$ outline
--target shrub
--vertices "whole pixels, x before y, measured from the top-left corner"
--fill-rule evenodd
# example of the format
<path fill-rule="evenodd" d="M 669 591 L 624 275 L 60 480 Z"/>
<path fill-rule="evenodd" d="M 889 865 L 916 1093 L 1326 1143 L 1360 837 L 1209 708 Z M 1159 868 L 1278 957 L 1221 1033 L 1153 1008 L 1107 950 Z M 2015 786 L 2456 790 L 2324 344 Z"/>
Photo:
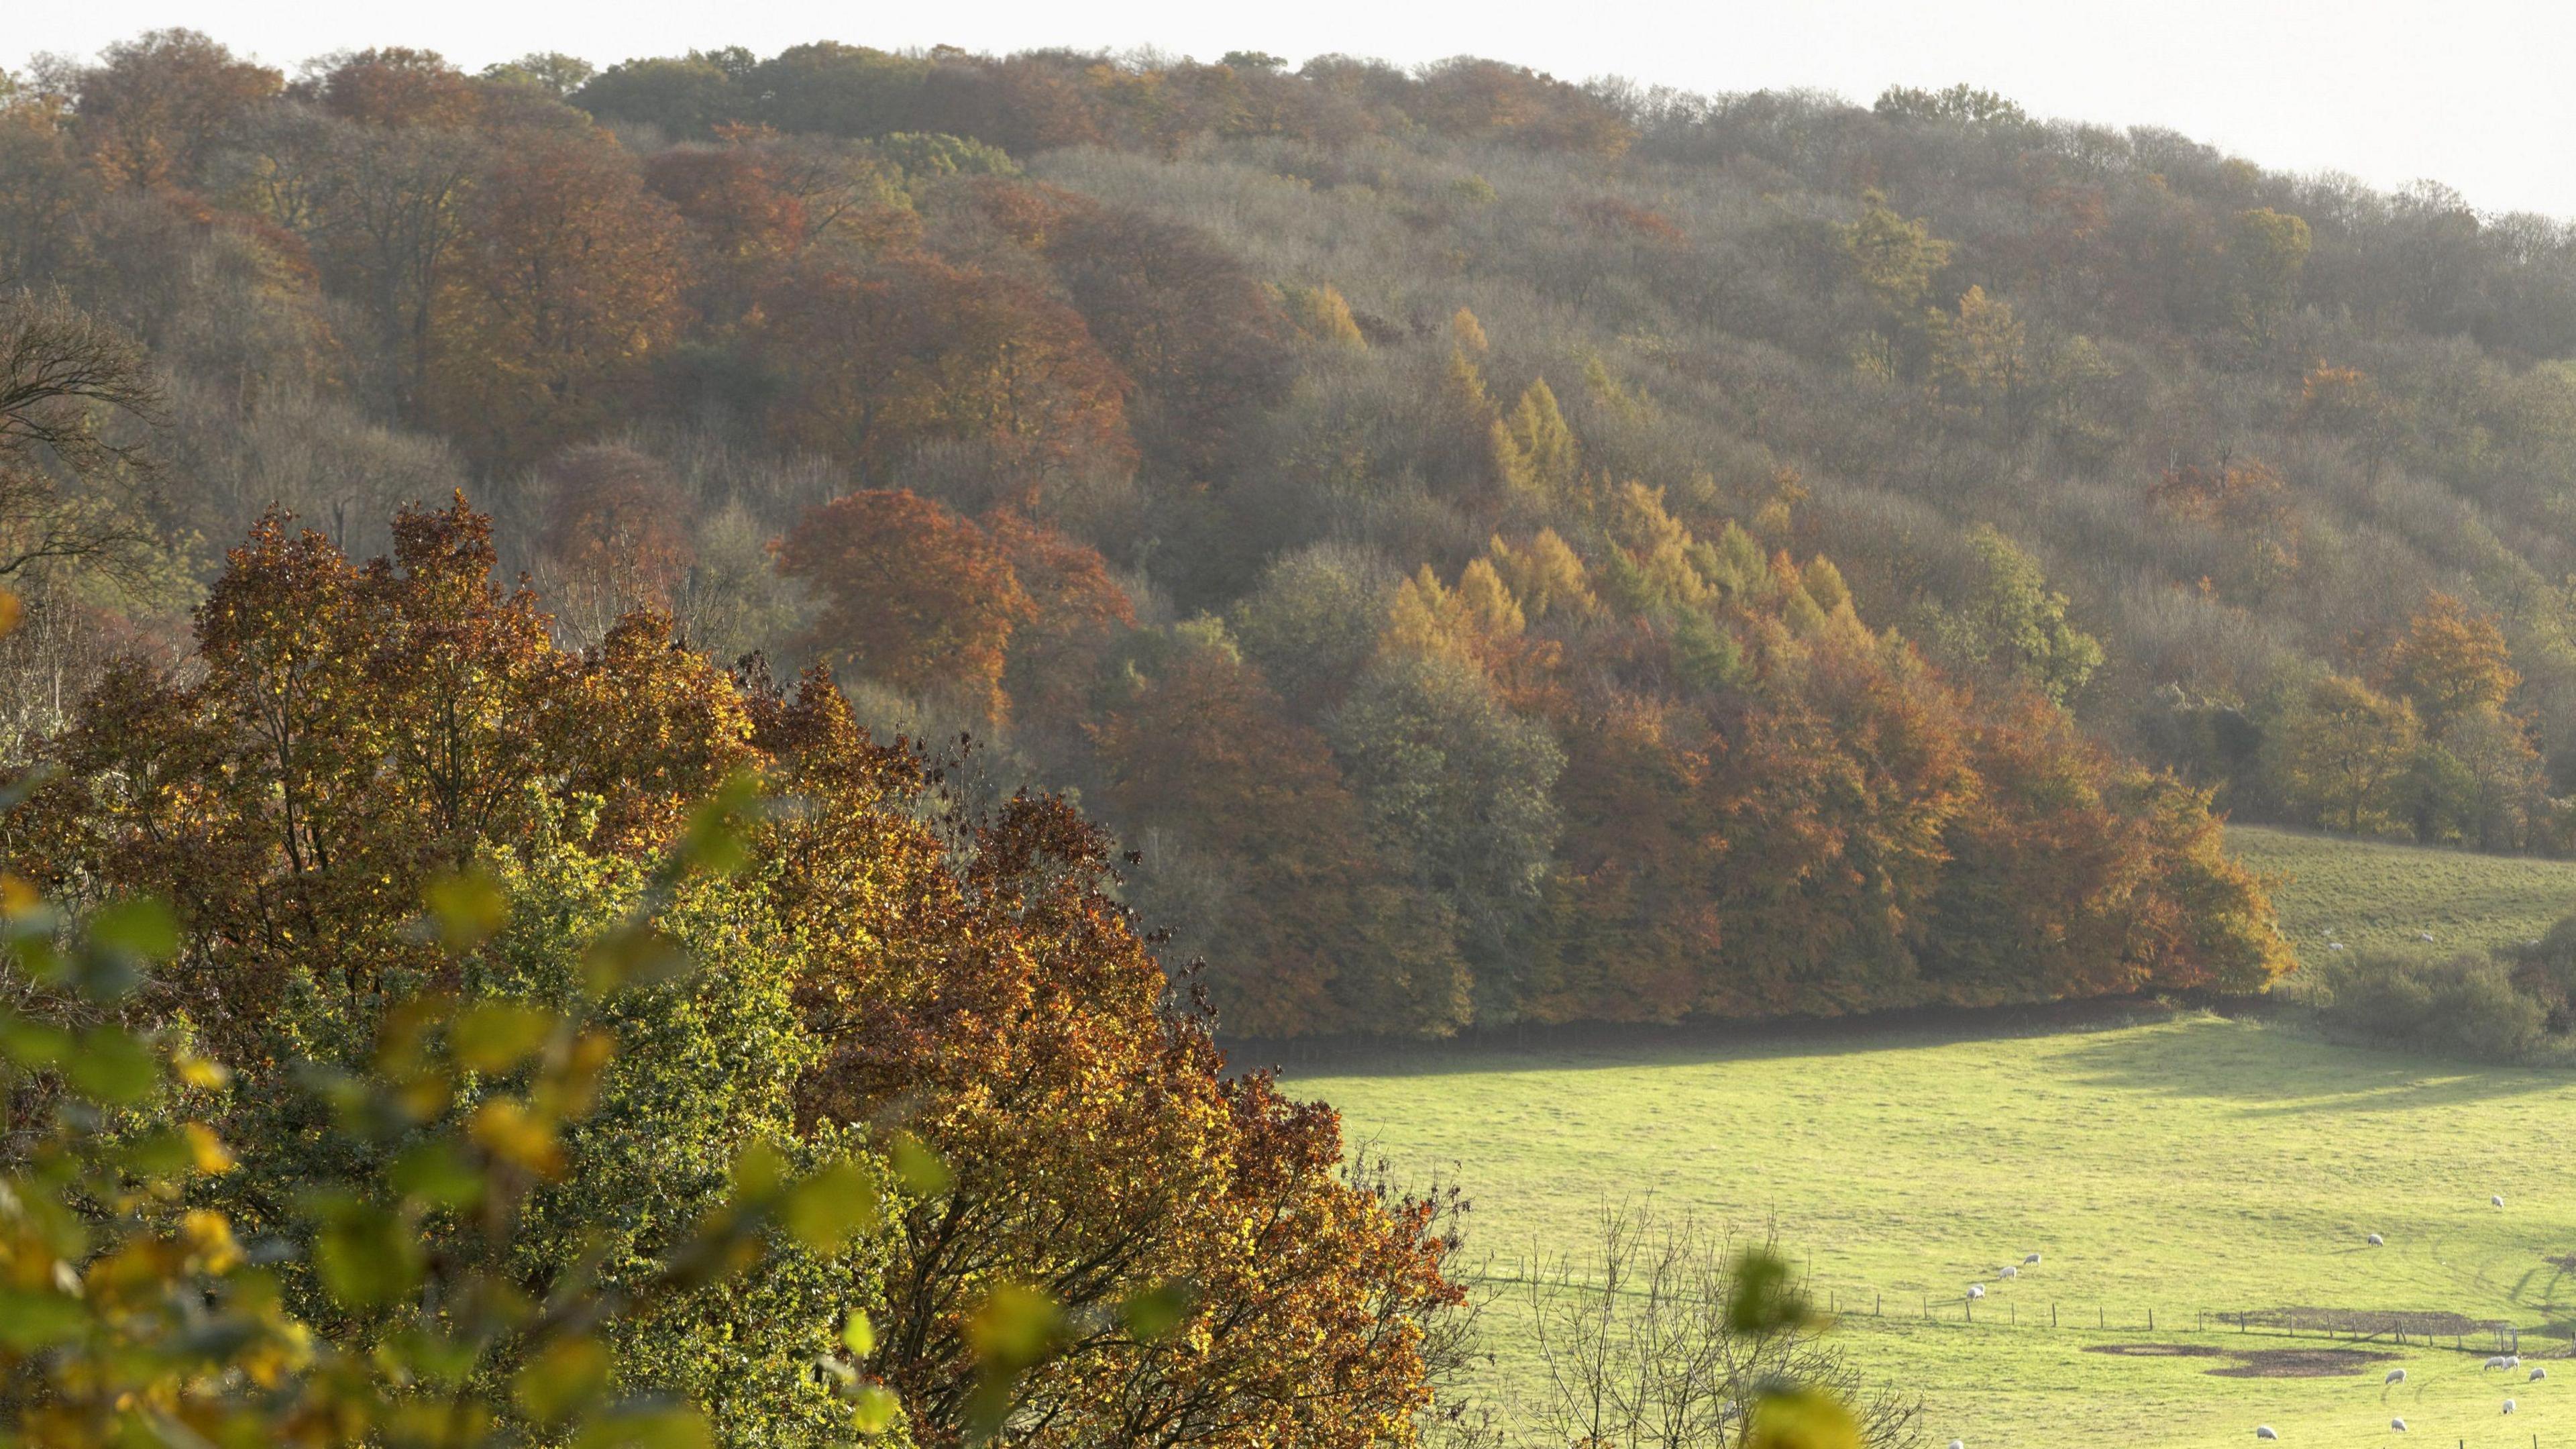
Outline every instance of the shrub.
<path fill-rule="evenodd" d="M 2503 962 L 2465 953 L 2444 958 L 2428 951 L 2364 951 L 2310 970 L 2302 989 L 2324 1027 L 2338 1035 L 2489 1061 L 2515 1061 L 2531 1057 L 2550 1035 L 2550 1012 L 2539 998 L 2518 988 L 2515 974 Z"/>

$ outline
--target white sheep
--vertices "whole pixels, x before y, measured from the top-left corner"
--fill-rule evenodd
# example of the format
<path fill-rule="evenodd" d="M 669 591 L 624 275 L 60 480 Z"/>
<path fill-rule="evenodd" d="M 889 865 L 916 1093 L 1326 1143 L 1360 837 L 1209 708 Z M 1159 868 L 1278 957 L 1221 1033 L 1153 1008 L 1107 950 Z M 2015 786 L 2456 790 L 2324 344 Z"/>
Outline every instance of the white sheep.
<path fill-rule="evenodd" d="M 2435 938 L 2431 932 L 2419 932 L 2419 940 L 2425 943 L 2430 944 L 2434 942 Z"/>
<path fill-rule="evenodd" d="M 2266 1440 L 2276 1440 L 2280 1437 L 2274 1429 L 2267 1425 L 2258 1425 L 2254 1431 L 2256 1438 Z"/>
<path fill-rule="evenodd" d="M 2498 1355 L 2487 1359 L 2482 1366 L 2482 1372 L 2489 1370 L 2499 1369 L 2507 1366 L 2504 1356 Z"/>
<path fill-rule="evenodd" d="M 2491 1204 L 2495 1207 L 2500 1209 L 2505 1206 L 2505 1199 L 2500 1195 L 2491 1195 Z"/>
<path fill-rule="evenodd" d="M 1965 1449 L 1964 1440 L 1954 1439 L 1949 1442 L 1948 1449 Z"/>
<path fill-rule="evenodd" d="M 2396 1432 L 2407 1432 L 2407 1425 L 2403 1417 L 2391 1419 L 2390 1428 Z"/>
<path fill-rule="evenodd" d="M 2516 1408 L 2515 1400 L 2508 1398 L 2502 1403 L 2502 1413 L 2509 1415 L 2515 1412 Z"/>
<path fill-rule="evenodd" d="M 2026 1266 L 2035 1266 L 2041 1264 L 2043 1258 L 2040 1253 L 2034 1252 L 2026 1255 L 2022 1262 Z"/>
<path fill-rule="evenodd" d="M 2402 1383 L 2407 1379 L 2407 1369 L 2400 1367 L 2388 1371 L 2384 1378 L 2384 1383 L 2391 1385 Z"/>
<path fill-rule="evenodd" d="M 2367 1236 L 2368 1245 L 2376 1247 L 2384 1245 L 2384 1239 L 2381 1234 L 2372 1233 Z"/>
<path fill-rule="evenodd" d="M 2529 1371 L 2528 1381 L 2538 1381 L 2547 1378 L 2547 1370 L 2543 1367 L 2535 1366 Z"/>
<path fill-rule="evenodd" d="M 2503 1366 L 2508 1369 L 2520 1368 L 2522 1362 L 2517 1354 L 2510 1354 L 2505 1357 Z"/>
<path fill-rule="evenodd" d="M 2018 1267 L 2007 1265 L 1999 1268 L 1998 1277 L 2005 1279 L 2015 1279 L 2018 1275 Z"/>
<path fill-rule="evenodd" d="M 1983 1285 L 1979 1284 L 1969 1285 L 1966 1294 L 1967 1298 L 1972 1300 L 1981 1299 L 1986 1296 L 1986 1291 Z"/>

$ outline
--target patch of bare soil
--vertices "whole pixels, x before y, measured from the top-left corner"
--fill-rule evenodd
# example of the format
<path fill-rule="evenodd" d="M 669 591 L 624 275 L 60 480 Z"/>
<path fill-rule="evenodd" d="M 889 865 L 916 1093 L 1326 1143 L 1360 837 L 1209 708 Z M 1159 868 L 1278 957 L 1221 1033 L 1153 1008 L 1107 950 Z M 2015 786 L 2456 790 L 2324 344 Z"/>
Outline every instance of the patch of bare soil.
<path fill-rule="evenodd" d="M 2238 1351 L 2229 1355 L 2241 1361 L 2236 1365 L 2206 1371 L 2213 1376 L 2244 1378 L 2298 1378 L 2344 1376 L 2362 1373 L 2375 1363 L 2400 1356 L 2394 1353 L 2347 1349 L 2283 1349 Z"/>

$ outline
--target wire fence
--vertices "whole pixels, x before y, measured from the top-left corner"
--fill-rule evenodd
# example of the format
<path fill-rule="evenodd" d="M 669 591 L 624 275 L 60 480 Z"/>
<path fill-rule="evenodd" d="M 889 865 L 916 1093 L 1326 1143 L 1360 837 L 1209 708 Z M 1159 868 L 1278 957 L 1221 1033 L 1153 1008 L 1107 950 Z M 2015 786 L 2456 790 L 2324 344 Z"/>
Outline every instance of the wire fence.
<path fill-rule="evenodd" d="M 2173 1310 L 2169 1306 L 2098 1300 L 2075 1302 L 2033 1297 L 1987 1298 L 1814 1285 L 1805 1288 L 1811 1300 L 1834 1316 L 2087 1333 L 2210 1334 L 2352 1344 L 2374 1343 L 2493 1356 L 2516 1356 L 2522 1353 L 2522 1326 L 2500 1321 L 2472 1321 L 2458 1314 L 2327 1309 Z M 1555 1268 L 1535 1268 L 1527 1259 L 1504 1259 L 1465 1275 L 1470 1281 L 1499 1289 L 1601 1292 L 1605 1286 L 1597 1279 Z M 2544 1352 L 2554 1357 L 2576 1352 L 2566 1341 L 2552 1341 Z M 1645 1296 L 1643 1289 L 1618 1288 L 1621 1295 Z M 1666 1292 L 1667 1300 L 1706 1302 Z"/>

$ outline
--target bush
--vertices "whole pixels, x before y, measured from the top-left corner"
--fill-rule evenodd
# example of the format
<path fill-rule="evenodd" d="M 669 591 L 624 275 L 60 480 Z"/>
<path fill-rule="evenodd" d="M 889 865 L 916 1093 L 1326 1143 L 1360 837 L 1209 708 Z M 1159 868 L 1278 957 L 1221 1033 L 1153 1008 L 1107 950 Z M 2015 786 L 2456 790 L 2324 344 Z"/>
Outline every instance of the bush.
<path fill-rule="evenodd" d="M 2550 1037 L 2550 1011 L 2537 997 L 2518 987 L 2515 973 L 2503 962 L 2465 953 L 2445 958 L 2432 952 L 2363 951 L 2307 972 L 2301 989 L 2326 1029 L 2337 1035 L 2488 1061 L 2515 1061 L 2529 1059 Z"/>

